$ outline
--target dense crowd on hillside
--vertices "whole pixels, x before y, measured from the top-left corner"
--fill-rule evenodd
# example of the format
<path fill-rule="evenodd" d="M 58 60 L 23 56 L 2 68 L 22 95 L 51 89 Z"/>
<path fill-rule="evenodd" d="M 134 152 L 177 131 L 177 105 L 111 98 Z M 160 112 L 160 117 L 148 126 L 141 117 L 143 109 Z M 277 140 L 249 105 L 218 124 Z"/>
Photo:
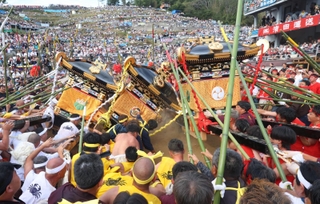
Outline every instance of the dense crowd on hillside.
<path fill-rule="evenodd" d="M 31 105 L 28 104 L 41 94 L 61 90 L 63 85 L 59 79 L 65 77 L 66 71 L 62 71 L 58 74 L 58 81 L 54 88 L 42 87 L 55 81 L 52 70 L 55 66 L 53 59 L 55 52 L 64 52 L 71 58 L 88 59 L 92 61 L 99 59 L 112 69 L 114 64 L 122 63 L 125 57 L 131 55 L 136 58 L 138 64 L 161 66 L 162 62 L 167 60 L 163 45 L 165 41 L 171 55 L 181 46 L 188 48 L 193 44 L 186 39 L 202 36 L 215 36 L 215 40 L 223 40 L 218 26 L 212 22 L 168 14 L 145 8 L 112 7 L 107 9 L 100 8 L 90 9 L 98 13 L 105 12 L 85 19 L 77 19 L 83 28 L 76 28 L 74 22 L 63 25 L 64 29 L 49 28 L 45 31 L 31 32 L 24 34 L 5 34 L 5 41 L 8 45 L 5 56 L 8 68 L 8 85 L 10 96 L 10 104 L 2 104 L 6 97 L 6 88 L 4 84 L 4 69 L 1 70 L 0 99 L 1 106 L 0 157 L 0 203 L 50 203 L 70 203 L 92 201 L 92 203 L 119 204 L 160 204 L 212 204 L 214 191 L 219 190 L 220 203 L 230 204 L 267 203 L 285 204 L 320 203 L 320 138 L 297 134 L 288 126 L 293 125 L 313 128 L 315 135 L 320 127 L 320 105 L 313 103 L 307 105 L 305 96 L 313 97 L 313 101 L 320 99 L 320 78 L 317 72 L 300 65 L 294 66 L 285 60 L 280 69 L 272 63 L 268 66 L 255 67 L 250 64 L 241 63 L 242 73 L 253 81 L 249 88 L 258 108 L 258 112 L 265 120 L 289 124 L 265 128 L 279 158 L 285 181 L 270 156 L 253 148 L 249 145 L 241 145 L 242 151 L 229 139 L 226 154 L 224 175 L 218 175 L 220 148 L 211 153 L 207 150 L 198 155 L 188 152 L 181 140 L 175 138 L 168 141 L 167 149 L 157 152 L 152 143 L 149 133 L 159 126 L 155 119 L 145 121 L 137 110 L 135 116 L 119 115 L 117 124 L 104 131 L 96 127 L 85 131 L 79 153 L 70 152 L 70 145 L 79 139 L 82 117 L 77 114 L 71 114 L 67 121 L 54 128 L 54 113 L 60 94 L 49 99 L 47 103 L 39 101 Z M 236 133 L 243 133 L 262 141 L 265 137 L 256 122 L 246 95 L 241 87 L 241 98 L 231 112 L 230 129 Z M 284 45 L 277 48 L 270 48 L 265 56 L 285 55 L 285 58 L 297 53 L 288 46 Z M 250 27 L 243 26 L 240 34 L 241 42 L 250 44 Z M 31 125 L 30 118 L 51 116 L 51 120 L 35 125 Z M 290 84 L 285 86 L 292 94 L 273 89 L 273 84 Z M 214 125 L 216 120 L 209 111 L 204 111 L 205 120 Z M 228 37 L 232 39 L 234 25 L 224 25 Z M 318 44 L 301 44 L 303 49 L 313 51 Z M 207 165 L 201 162 L 198 157 L 203 155 L 209 159 Z M 38 77 L 46 74 L 42 81 L 29 87 Z M 22 126 L 17 127 L 16 120 L 25 120 Z M 0 65 L 4 67 L 4 56 L 1 54 Z M 223 176 L 221 185 L 217 184 L 217 178 Z M 21 90 L 27 94 L 18 97 Z M 219 119 L 224 119 L 224 115 L 219 115 Z M 98 30 L 93 27 L 98 26 L 102 28 Z M 274 100 L 274 94 L 280 100 Z M 154 23 L 154 34 L 151 28 Z M 15 23 L 11 19 L 7 23 Z M 48 132 L 54 134 L 50 138 Z M 162 156 L 165 151 L 168 156 Z"/>

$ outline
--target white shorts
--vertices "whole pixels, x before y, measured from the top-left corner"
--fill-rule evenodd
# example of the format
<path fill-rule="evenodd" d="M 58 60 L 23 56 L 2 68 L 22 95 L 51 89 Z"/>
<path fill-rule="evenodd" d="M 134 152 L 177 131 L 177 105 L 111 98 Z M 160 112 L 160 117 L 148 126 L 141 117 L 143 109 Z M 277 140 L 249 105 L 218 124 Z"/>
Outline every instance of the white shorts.
<path fill-rule="evenodd" d="M 115 156 L 111 154 L 109 158 L 109 159 L 113 159 L 115 162 L 116 163 L 126 162 L 127 160 L 126 159 L 126 155 L 124 154 L 117 155 Z"/>

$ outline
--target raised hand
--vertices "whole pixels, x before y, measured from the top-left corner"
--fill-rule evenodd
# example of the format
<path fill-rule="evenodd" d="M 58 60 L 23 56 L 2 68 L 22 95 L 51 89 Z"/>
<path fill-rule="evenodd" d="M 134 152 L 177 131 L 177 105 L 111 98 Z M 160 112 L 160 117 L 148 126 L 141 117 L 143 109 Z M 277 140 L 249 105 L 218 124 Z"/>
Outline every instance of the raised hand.
<path fill-rule="evenodd" d="M 12 121 L 7 121 L 6 123 L 2 124 L 2 129 L 5 131 L 9 131 L 10 132 L 14 126 L 14 122 Z"/>

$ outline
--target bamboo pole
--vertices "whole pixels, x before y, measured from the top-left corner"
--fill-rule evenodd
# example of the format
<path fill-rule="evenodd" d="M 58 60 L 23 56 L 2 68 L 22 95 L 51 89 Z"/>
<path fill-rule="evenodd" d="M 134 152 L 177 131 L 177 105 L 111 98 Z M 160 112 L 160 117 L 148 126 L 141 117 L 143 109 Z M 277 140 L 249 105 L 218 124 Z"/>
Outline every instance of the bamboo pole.
<path fill-rule="evenodd" d="M 185 129 L 186 139 L 187 143 L 188 151 L 189 154 L 193 154 L 192 146 L 191 144 L 190 137 L 189 126 L 187 117 L 186 112 L 186 106 L 188 106 L 188 103 L 185 103 L 185 99 L 182 94 L 180 94 L 180 98 L 181 100 L 183 114 Z M 182 86 L 180 80 L 180 78 L 178 72 L 174 69 L 173 68 L 173 72 L 178 84 L 179 90 L 180 93 L 183 92 Z M 195 163 L 191 157 L 190 161 L 193 165 Z"/>
<path fill-rule="evenodd" d="M 255 106 L 252 96 L 250 95 L 250 91 L 248 87 L 245 82 L 245 80 L 242 74 L 241 69 L 238 65 L 237 68 L 240 78 L 242 82 L 246 92 L 249 99 L 250 104 L 255 116 L 256 116 L 256 119 L 261 131 L 264 138 L 268 147 L 269 151 L 270 154 L 276 166 L 279 173 L 280 177 L 283 182 L 287 181 L 286 177 L 284 173 L 278 158 L 275 152 L 268 135 L 265 129 L 261 120 L 261 118 L 257 111 L 257 109 Z"/>
<path fill-rule="evenodd" d="M 47 100 L 51 97 L 57 95 L 57 94 L 69 89 L 69 88 L 73 88 L 71 87 L 67 87 L 67 88 L 59 90 L 53 93 L 49 93 L 49 94 L 44 96 L 41 98 L 39 98 L 33 101 L 18 107 L 19 108 L 23 108 L 32 104 L 38 101 L 43 100 Z"/>
<path fill-rule="evenodd" d="M 197 96 L 198 97 L 199 97 L 202 102 L 206 107 L 207 109 L 222 128 L 224 127 L 224 125 L 217 115 L 212 111 L 210 106 L 209 105 L 201 95 L 196 89 L 188 78 L 181 69 L 178 69 L 178 70 L 183 77 L 184 81 L 185 79 L 186 81 L 195 92 Z M 228 135 L 231 140 L 235 145 L 237 148 L 245 158 L 247 160 L 251 159 L 250 158 L 237 141 L 229 131 L 228 134 Z"/>
<path fill-rule="evenodd" d="M 36 83 L 41 82 L 45 79 L 42 79 L 42 81 L 37 81 L 37 80 L 34 82 L 30 83 L 30 85 L 27 85 L 24 89 L 18 90 L 20 91 L 19 94 L 13 96 L 9 98 L 3 102 L 2 102 L 3 100 L 0 101 L 3 106 L 3 103 L 6 103 L 11 102 L 11 101 L 20 97 L 20 98 L 33 91 L 35 90 L 31 89 L 33 90 L 31 92 L 30 89 L 31 87 L 32 89 L 35 84 Z M 48 86 L 46 85 L 42 87 Z"/>
<path fill-rule="evenodd" d="M 281 166 L 277 156 L 266 131 L 261 120 L 261 118 L 257 111 L 257 109 L 255 105 L 249 89 L 244 78 L 238 63 L 236 63 L 236 67 L 242 83 L 244 87 L 248 98 L 252 109 L 256 118 L 258 125 L 266 142 L 269 152 L 275 164 L 281 178 L 283 182 L 286 182 L 287 180 L 283 170 Z M 221 29 L 223 30 L 223 28 L 221 26 L 221 24 L 219 24 Z M 230 46 L 228 42 L 227 44 L 230 50 Z"/>
<path fill-rule="evenodd" d="M 181 97 L 183 101 L 182 103 L 183 105 L 186 109 L 189 116 L 189 118 L 191 122 L 194 129 L 195 135 L 196 133 L 197 140 L 198 140 L 201 151 L 205 152 L 205 148 L 202 140 L 200 136 L 200 133 L 197 126 L 195 121 L 191 110 L 189 106 L 185 95 L 181 85 L 180 81 L 178 81 L 178 84 L 180 92 Z M 204 156 L 205 161 L 208 168 L 211 168 L 211 164 L 210 160 L 206 157 Z M 177 80 L 178 79 L 180 78 L 177 76 L 177 72 L 176 72 L 172 62 L 170 64 L 174 74 Z"/>
<path fill-rule="evenodd" d="M 296 49 L 301 53 L 298 54 L 302 54 L 302 57 L 308 61 L 308 63 L 312 65 L 315 70 L 320 74 L 320 67 L 317 62 L 312 59 L 304 50 L 300 48 L 298 44 L 291 38 L 282 30 L 281 31 L 283 36 L 292 47 Z"/>
<path fill-rule="evenodd" d="M 84 127 L 85 121 L 86 107 L 86 103 L 83 110 L 82 122 L 81 125 L 81 130 L 80 134 L 78 151 L 80 154 L 82 151 L 83 141 Z"/>
<path fill-rule="evenodd" d="M 52 84 L 48 84 L 46 85 L 45 85 L 36 89 L 20 93 L 11 97 L 7 100 L 1 103 L 0 102 L 0 106 L 2 106 L 9 103 L 10 104 L 12 104 L 16 102 L 14 100 L 18 99 L 17 100 L 19 99 L 17 98 L 21 98 L 26 95 L 33 92 L 41 89 L 51 85 Z M 42 95 L 40 94 L 35 97 L 39 97 Z M 14 102 L 12 102 L 13 100 Z M 43 96 L 43 93 L 42 94 Z"/>
<path fill-rule="evenodd" d="M 228 94 L 227 96 L 226 109 L 224 121 L 224 125 L 222 133 L 222 138 L 219 158 L 216 184 L 221 185 L 223 181 L 223 177 L 225 168 L 226 154 L 228 139 L 229 126 L 231 113 L 233 94 L 234 83 L 235 73 L 235 68 L 237 60 L 238 43 L 239 39 L 240 27 L 241 20 L 243 8 L 243 0 L 238 0 L 237 12 L 235 29 L 234 34 L 234 40 L 231 60 L 231 64 L 229 74 Z M 220 202 L 220 191 L 216 189 L 214 196 L 214 204 L 219 204 Z"/>

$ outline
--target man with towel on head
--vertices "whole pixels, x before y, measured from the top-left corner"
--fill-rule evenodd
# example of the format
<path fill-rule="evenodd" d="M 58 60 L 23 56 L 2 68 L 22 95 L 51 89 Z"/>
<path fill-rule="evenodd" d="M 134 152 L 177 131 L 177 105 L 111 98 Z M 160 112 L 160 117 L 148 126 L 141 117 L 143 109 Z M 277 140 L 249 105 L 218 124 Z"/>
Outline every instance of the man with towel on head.
<path fill-rule="evenodd" d="M 45 168 L 45 172 L 43 171 L 39 173 L 31 183 L 26 191 L 24 191 L 22 195 L 21 194 L 20 199 L 26 203 L 31 204 L 35 204 L 41 201 L 46 201 L 49 197 L 52 192 L 56 190 L 55 186 L 56 186 L 59 181 L 63 178 L 64 178 L 68 165 L 66 161 L 60 158 L 53 158 L 48 161 Z"/>
<path fill-rule="evenodd" d="M 77 126 L 80 124 L 81 120 L 81 116 L 77 114 L 72 114 L 69 119 L 70 120 L 69 122 L 65 122 L 61 125 L 59 130 L 57 134 L 55 135 L 53 139 L 56 140 L 64 140 L 69 138 L 69 137 L 77 135 L 79 132 L 80 131 Z"/>
<path fill-rule="evenodd" d="M 136 161 L 133 167 L 132 173 L 133 179 L 133 183 L 128 185 L 122 186 L 117 186 L 109 190 L 98 199 L 105 204 L 112 204 L 114 200 L 118 193 L 126 191 L 130 193 L 130 194 L 137 193 L 141 195 L 148 200 L 149 203 L 158 204 L 162 203 L 156 196 L 150 193 L 149 188 L 150 183 L 153 182 L 156 174 L 156 170 L 154 160 L 155 159 L 162 156 L 162 153 L 160 152 L 152 156 L 149 156 L 145 153 L 141 151 L 137 151 L 138 155 L 143 156 Z"/>

